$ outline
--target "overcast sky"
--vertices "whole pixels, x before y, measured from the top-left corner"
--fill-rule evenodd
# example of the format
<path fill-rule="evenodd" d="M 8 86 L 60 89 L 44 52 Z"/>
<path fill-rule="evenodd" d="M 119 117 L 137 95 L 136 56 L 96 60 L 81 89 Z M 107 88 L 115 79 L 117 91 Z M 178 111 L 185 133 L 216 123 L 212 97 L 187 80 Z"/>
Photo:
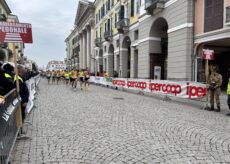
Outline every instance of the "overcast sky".
<path fill-rule="evenodd" d="M 26 44 L 24 55 L 28 57 L 26 58 L 36 61 L 39 66 L 46 65 L 49 60 L 61 60 L 63 61 L 66 56 L 66 52 L 65 50 L 66 46 L 64 41 L 70 33 L 70 31 L 73 27 L 77 8 L 78 0 L 6 0 L 7 3 L 11 10 L 13 14 L 18 16 L 20 22 L 25 23 L 31 23 L 32 25 L 33 40 L 33 44 Z"/>

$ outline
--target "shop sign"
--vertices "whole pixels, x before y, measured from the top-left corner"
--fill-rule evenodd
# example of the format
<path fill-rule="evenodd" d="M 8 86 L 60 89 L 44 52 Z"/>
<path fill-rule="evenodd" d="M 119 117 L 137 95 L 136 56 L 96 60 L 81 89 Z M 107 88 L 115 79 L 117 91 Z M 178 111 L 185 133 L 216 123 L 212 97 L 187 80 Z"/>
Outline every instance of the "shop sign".
<path fill-rule="evenodd" d="M 28 43 L 32 43 L 32 28 L 31 24 L 25 23 L 6 22 L 5 22 L 0 22 L 0 42 L 11 42 Z"/>
<path fill-rule="evenodd" d="M 203 50 L 202 55 L 202 59 L 209 60 L 214 60 L 214 50 L 204 49 Z"/>

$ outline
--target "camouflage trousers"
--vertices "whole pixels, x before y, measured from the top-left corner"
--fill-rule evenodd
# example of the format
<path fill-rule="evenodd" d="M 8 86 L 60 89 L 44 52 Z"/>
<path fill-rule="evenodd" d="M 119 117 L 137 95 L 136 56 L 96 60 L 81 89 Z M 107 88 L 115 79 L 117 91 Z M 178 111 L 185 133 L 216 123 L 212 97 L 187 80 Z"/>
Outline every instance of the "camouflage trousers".
<path fill-rule="evenodd" d="M 217 107 L 218 106 L 220 106 L 220 98 L 219 98 L 221 93 L 221 89 L 219 88 L 218 88 L 214 90 L 209 90 L 210 98 L 210 102 L 211 106 L 214 106 L 214 99 L 215 99 Z"/>

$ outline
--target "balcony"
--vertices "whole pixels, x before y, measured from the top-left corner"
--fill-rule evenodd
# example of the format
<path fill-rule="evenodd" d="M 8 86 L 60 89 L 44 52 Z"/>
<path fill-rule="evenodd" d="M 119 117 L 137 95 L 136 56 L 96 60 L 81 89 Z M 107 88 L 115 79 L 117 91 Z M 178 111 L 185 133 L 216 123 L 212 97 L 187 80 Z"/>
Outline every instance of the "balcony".
<path fill-rule="evenodd" d="M 96 37 L 98 38 L 95 39 L 95 43 L 96 47 L 100 47 L 101 45 L 101 38 Z"/>
<path fill-rule="evenodd" d="M 146 9 L 148 13 L 153 13 L 153 10 L 156 9 L 163 9 L 164 7 L 164 3 L 168 0 L 145 0 L 145 11 Z"/>
<path fill-rule="evenodd" d="M 108 30 L 110 31 L 106 31 L 104 34 L 104 37 L 106 41 L 110 41 L 112 38 L 113 34 L 112 30 Z"/>
<path fill-rule="evenodd" d="M 119 20 L 116 24 L 117 29 L 119 33 L 123 33 L 128 31 L 129 29 L 129 19 L 128 18 L 124 18 L 124 19 Z"/>
<path fill-rule="evenodd" d="M 229 6 L 227 7 L 226 8 L 226 24 L 230 25 L 230 6 Z"/>

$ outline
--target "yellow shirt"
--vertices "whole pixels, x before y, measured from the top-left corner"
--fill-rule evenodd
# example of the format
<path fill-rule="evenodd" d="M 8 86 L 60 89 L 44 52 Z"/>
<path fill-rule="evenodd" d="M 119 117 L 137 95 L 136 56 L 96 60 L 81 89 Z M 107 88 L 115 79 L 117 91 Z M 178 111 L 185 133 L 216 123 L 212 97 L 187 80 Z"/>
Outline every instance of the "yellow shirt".
<path fill-rule="evenodd" d="M 230 77 L 229 80 L 227 88 L 227 94 L 229 94 L 230 96 Z"/>

